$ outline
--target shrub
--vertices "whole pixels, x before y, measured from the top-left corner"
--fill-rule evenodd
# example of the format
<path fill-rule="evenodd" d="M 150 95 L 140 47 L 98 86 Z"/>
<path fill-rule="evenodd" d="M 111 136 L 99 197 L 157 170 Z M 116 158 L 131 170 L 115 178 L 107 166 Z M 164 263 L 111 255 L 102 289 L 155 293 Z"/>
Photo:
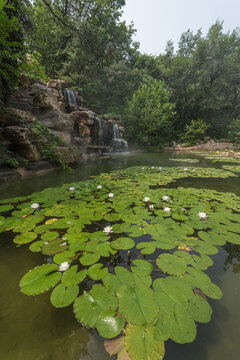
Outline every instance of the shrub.
<path fill-rule="evenodd" d="M 198 119 L 199 120 L 192 120 L 190 124 L 191 125 L 186 125 L 185 129 L 183 133 L 180 137 L 180 140 L 188 145 L 195 145 L 198 140 L 203 140 L 206 134 L 206 130 L 207 130 L 209 126 L 202 120 Z"/>

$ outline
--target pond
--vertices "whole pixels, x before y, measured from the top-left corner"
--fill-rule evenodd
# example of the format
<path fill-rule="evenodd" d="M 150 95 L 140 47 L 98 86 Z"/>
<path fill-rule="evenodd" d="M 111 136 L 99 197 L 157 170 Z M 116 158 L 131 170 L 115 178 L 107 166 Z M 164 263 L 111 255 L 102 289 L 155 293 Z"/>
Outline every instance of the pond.
<path fill-rule="evenodd" d="M 98 334 L 96 330 L 81 326 L 73 314 L 72 305 L 63 309 L 52 307 L 49 298 L 49 292 L 38 296 L 26 296 L 20 292 L 19 281 L 29 270 L 48 260 L 40 253 L 29 252 L 28 245 L 18 247 L 12 242 L 14 236 L 11 232 L 0 233 L 0 270 L 2 275 L 0 285 L 0 334 L 1 340 L 0 359 L 9 360 L 59 360 L 63 358 L 67 360 L 106 360 L 111 358 L 104 349 L 103 340 Z M 214 260 L 214 264 L 206 271 L 212 281 L 220 287 L 224 296 L 219 300 L 209 300 L 213 312 L 211 322 L 205 324 L 197 323 L 197 337 L 193 343 L 180 345 L 170 340 L 165 342 L 166 351 L 165 360 L 213 360 L 238 359 L 240 355 L 239 328 L 240 320 L 240 246 L 230 243 L 219 247 L 218 254 L 211 256 Z M 113 170 L 123 169 L 134 166 L 149 167 L 167 167 L 183 166 L 187 168 L 220 168 L 224 163 L 214 163 L 209 159 L 200 158 L 198 163 L 180 162 L 169 160 L 173 158 L 185 158 L 181 155 L 176 156 L 170 153 L 138 153 L 113 157 L 109 160 L 91 161 L 81 165 L 69 173 L 56 171 L 40 177 L 34 177 L 8 184 L 0 184 L 0 199 L 26 195 L 51 187 L 83 180 L 89 180 L 91 176 L 97 175 L 103 172 L 107 173 Z M 234 193 L 240 197 L 240 176 L 223 178 L 181 178 L 174 183 L 167 185 L 172 190 L 178 186 L 186 188 L 201 188 Z M 188 154 L 186 158 L 198 159 L 197 156 Z M 122 262 L 128 261 L 123 257 Z"/>

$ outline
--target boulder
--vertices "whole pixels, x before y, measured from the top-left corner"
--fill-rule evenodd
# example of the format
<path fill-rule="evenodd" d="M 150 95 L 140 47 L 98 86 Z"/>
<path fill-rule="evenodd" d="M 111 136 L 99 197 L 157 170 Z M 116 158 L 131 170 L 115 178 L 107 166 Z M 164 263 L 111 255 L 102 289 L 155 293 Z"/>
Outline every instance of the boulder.
<path fill-rule="evenodd" d="M 80 137 L 85 138 L 89 138 L 90 136 L 90 132 L 89 128 L 86 125 L 80 124 L 77 126 L 79 127 L 79 131 Z"/>
<path fill-rule="evenodd" d="M 70 114 L 63 113 L 63 112 L 57 109 L 53 109 L 49 111 L 43 111 L 38 115 L 38 119 L 41 123 L 49 128 L 49 129 L 57 131 L 67 131 L 70 133 L 72 129 L 72 121 L 70 117 Z"/>
<path fill-rule="evenodd" d="M 61 139 L 66 145 L 70 145 L 71 143 L 71 134 L 69 132 L 61 131 L 51 130 L 51 133 Z"/>
<path fill-rule="evenodd" d="M 18 126 L 10 126 L 5 128 L 4 127 L 3 135 L 14 145 L 20 146 L 23 145 L 30 145 L 31 140 L 34 136 L 33 137 L 33 133 L 29 128 Z"/>
<path fill-rule="evenodd" d="M 5 126 L 18 125 L 25 123 L 31 123 L 35 121 L 36 119 L 34 115 L 31 112 L 9 107 L 5 107 L 7 108 L 3 108 L 0 112 L 0 122 L 1 126 Z"/>
<path fill-rule="evenodd" d="M 66 81 L 58 79 L 57 80 L 53 79 L 48 82 L 47 83 L 47 87 L 52 88 L 57 90 L 61 90 L 62 88 L 66 88 L 68 87 Z"/>
<path fill-rule="evenodd" d="M 10 141 L 12 145 L 15 149 L 15 152 L 24 158 L 30 161 L 38 161 L 41 157 L 41 156 L 36 147 L 32 142 L 35 138 L 36 136 L 34 132 L 30 129 L 25 127 L 15 126 L 11 126 L 4 128 L 3 132 L 5 137 Z"/>
<path fill-rule="evenodd" d="M 72 146 L 58 147 L 58 153 L 64 163 L 69 164 L 81 161 L 81 157 L 83 153 L 83 147 L 76 145 Z"/>
<path fill-rule="evenodd" d="M 47 109 L 60 109 L 60 104 L 63 98 L 61 91 L 51 88 L 39 83 L 35 83 L 31 85 L 26 85 L 19 87 L 12 97 L 10 102 L 10 106 L 16 108 L 23 110 L 32 112 L 35 115 L 37 115 L 39 111 Z"/>
<path fill-rule="evenodd" d="M 31 144 L 26 144 L 28 145 L 23 145 L 18 149 L 18 153 L 24 158 L 30 161 L 34 161 L 32 162 L 39 161 L 41 158 L 41 156 L 35 145 Z"/>

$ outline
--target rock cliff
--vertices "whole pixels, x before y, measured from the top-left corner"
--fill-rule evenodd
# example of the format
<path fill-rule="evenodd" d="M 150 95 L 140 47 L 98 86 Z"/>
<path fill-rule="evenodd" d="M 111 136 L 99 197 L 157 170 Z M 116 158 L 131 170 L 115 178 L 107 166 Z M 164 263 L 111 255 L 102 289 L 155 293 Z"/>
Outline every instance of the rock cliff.
<path fill-rule="evenodd" d="M 120 121 L 108 120 L 97 117 L 95 113 L 83 107 L 83 99 L 79 96 L 75 96 L 73 92 L 67 88 L 67 84 L 62 80 L 52 80 L 47 83 L 42 81 L 21 86 L 12 97 L 8 106 L 0 109 L 0 167 L 18 167 L 18 165 L 28 167 L 34 164 L 41 164 L 44 162 L 72 164 L 86 158 L 86 154 L 92 153 L 99 154 L 112 151 L 126 151 L 127 147 L 127 142 L 122 138 L 124 129 L 123 125 Z"/>

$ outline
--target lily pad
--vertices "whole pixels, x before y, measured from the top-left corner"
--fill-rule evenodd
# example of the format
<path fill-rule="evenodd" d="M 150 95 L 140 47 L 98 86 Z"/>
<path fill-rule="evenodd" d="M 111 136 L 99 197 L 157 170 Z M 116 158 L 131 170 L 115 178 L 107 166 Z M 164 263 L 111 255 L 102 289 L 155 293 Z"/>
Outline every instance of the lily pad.
<path fill-rule="evenodd" d="M 59 266 L 52 264 L 46 264 L 34 268 L 24 275 L 20 282 L 20 288 L 23 293 L 29 295 L 36 295 L 44 292 L 55 286 L 60 280 L 61 279 L 61 275 L 58 271 L 57 273 L 58 267 Z"/>
<path fill-rule="evenodd" d="M 76 299 L 74 303 L 74 312 L 76 317 L 79 321 L 87 326 L 95 327 L 99 317 L 101 313 L 107 310 L 115 310 L 117 306 L 117 301 L 116 297 L 109 292 L 106 288 L 98 284 L 93 286 L 91 292 L 84 292 L 84 294 Z"/>
<path fill-rule="evenodd" d="M 126 340 L 125 338 L 126 349 L 131 359 L 132 360 L 161 360 L 164 358 L 165 350 L 164 342 L 158 341 L 154 338 L 154 327 L 148 327 L 128 325 L 126 332 Z"/>
<path fill-rule="evenodd" d="M 69 306 L 76 298 L 79 292 L 79 287 L 76 285 L 71 286 L 67 288 L 65 288 L 65 286 L 61 284 L 60 284 L 52 291 L 51 295 L 50 300 L 53 306 L 54 306 L 57 308 L 61 308 Z"/>
<path fill-rule="evenodd" d="M 128 250 L 134 247 L 135 246 L 135 242 L 130 238 L 126 238 L 127 237 L 123 238 L 119 238 L 111 243 L 111 247 L 114 249 L 119 250 Z"/>
<path fill-rule="evenodd" d="M 162 271 L 167 273 L 171 275 L 181 275 L 185 273 L 187 268 L 187 265 L 184 260 L 174 255 L 168 254 L 161 254 L 156 261 L 156 262 L 158 266 Z"/>
<path fill-rule="evenodd" d="M 154 299 L 153 292 L 149 287 L 142 283 L 137 283 L 134 288 L 130 287 L 131 286 L 124 285 L 119 289 L 117 293 L 119 298 L 119 307 L 120 313 L 125 314 L 129 323 L 137 325 L 151 324 L 156 318 L 158 314 L 159 309 Z"/>
<path fill-rule="evenodd" d="M 96 324 L 96 327 L 99 333 L 102 337 L 110 339 L 115 337 L 119 335 L 123 329 L 125 325 L 125 321 L 123 317 L 114 312 L 114 311 L 107 310 L 105 311 L 104 311 L 99 315 L 98 320 Z"/>

